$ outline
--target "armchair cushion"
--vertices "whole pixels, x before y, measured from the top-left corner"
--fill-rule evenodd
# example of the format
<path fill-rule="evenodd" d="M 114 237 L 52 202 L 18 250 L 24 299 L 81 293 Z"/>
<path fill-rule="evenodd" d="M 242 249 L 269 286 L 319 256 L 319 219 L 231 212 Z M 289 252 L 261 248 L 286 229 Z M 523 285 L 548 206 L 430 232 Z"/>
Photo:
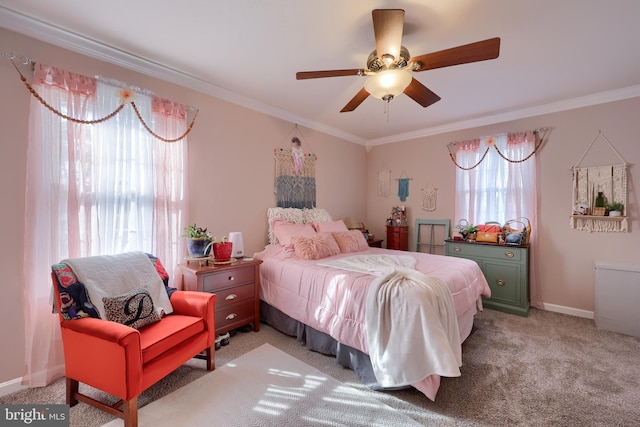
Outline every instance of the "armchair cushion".
<path fill-rule="evenodd" d="M 103 302 L 107 320 L 114 321 L 138 329 L 161 320 L 161 316 L 155 311 L 153 301 L 150 294 L 144 286 L 131 292 L 115 297 L 103 297 Z"/>

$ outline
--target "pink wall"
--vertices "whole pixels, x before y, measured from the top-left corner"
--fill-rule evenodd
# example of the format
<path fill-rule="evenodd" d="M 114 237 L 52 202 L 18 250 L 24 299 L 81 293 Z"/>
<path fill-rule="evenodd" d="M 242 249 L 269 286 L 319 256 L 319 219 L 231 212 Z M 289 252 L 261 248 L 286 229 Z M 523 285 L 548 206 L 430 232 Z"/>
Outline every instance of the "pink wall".
<path fill-rule="evenodd" d="M 601 130 L 624 159 L 632 165 L 640 162 L 640 123 L 636 117 L 640 107 L 640 98 L 625 100 L 450 133 L 404 142 L 373 147 L 367 157 L 367 227 L 379 237 L 385 234 L 385 220 L 389 215 L 392 206 L 401 204 L 397 195 L 397 179 L 404 170 L 411 179 L 407 202 L 410 224 L 415 223 L 415 219 L 450 219 L 453 226 L 459 218 L 454 218 L 455 167 L 449 157 L 446 145 L 451 142 L 511 131 L 521 131 L 544 127 L 552 128 L 549 138 L 537 156 L 539 243 L 533 250 L 537 252 L 543 301 L 550 309 L 588 316 L 594 309 L 594 260 L 640 264 L 640 255 L 636 235 L 638 228 L 638 195 L 636 189 L 640 188 L 640 173 L 632 166 L 629 170 L 629 192 L 627 208 L 630 216 L 629 233 L 592 233 L 570 229 L 569 222 L 572 206 L 572 183 L 570 169 L 576 165 Z M 620 160 L 604 140 L 598 139 L 580 166 L 619 164 Z M 377 173 L 381 170 L 392 170 L 392 194 L 388 198 L 377 196 Z M 429 212 L 422 209 L 422 189 L 430 184 L 437 188 L 437 211 Z M 410 248 L 413 244 L 413 225 L 410 229 Z"/>
<path fill-rule="evenodd" d="M 275 206 L 273 148 L 290 147 L 294 124 L 116 66 L 98 61 L 0 28 L 0 52 L 13 52 L 25 55 L 37 61 L 91 76 L 97 74 L 153 91 L 157 95 L 200 108 L 197 121 L 189 137 L 190 221 L 208 227 L 218 238 L 236 230 L 243 232 L 246 254 L 250 255 L 264 247 L 267 235 L 266 213 L 268 208 Z M 0 339 L 11 352 L 5 352 L 0 367 L 0 383 L 20 378 L 23 374 L 24 340 L 21 276 L 23 265 L 24 198 L 28 107 L 30 96 L 10 62 L 3 57 L 0 63 L 0 126 L 2 130 L 2 151 L 0 157 L 0 178 L 2 183 L 3 223 L 7 224 L 0 247 L 0 263 L 4 284 L 0 310 L 3 324 L 13 326 L 0 328 Z M 316 172 L 318 206 L 326 208 L 335 218 L 347 216 L 365 218 L 365 199 L 364 188 L 366 164 L 366 149 L 362 146 L 301 127 L 303 150 L 314 152 L 318 157 Z M 29 260 L 29 262 L 50 262 L 50 260 Z"/>

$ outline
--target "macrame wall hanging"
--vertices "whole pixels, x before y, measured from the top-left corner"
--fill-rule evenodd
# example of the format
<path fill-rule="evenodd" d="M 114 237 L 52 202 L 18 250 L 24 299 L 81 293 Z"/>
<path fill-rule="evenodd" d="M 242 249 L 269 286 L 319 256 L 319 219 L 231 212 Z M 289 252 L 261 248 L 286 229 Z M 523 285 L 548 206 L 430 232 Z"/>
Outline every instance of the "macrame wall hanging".
<path fill-rule="evenodd" d="M 610 141 L 600 131 L 578 162 L 572 169 L 572 200 L 573 212 L 570 219 L 570 228 L 592 232 L 628 232 L 627 207 L 627 163 L 618 152 Z M 581 163 L 593 146 L 601 137 L 620 160 L 620 164 L 600 166 L 582 167 Z M 623 204 L 622 216 L 609 216 L 606 207 L 596 207 L 598 195 L 605 200 L 609 206 L 615 202 Z"/>
<path fill-rule="evenodd" d="M 388 197 L 390 194 L 390 179 L 391 171 L 379 171 L 378 174 L 378 195 L 384 197 Z"/>
<path fill-rule="evenodd" d="M 423 204 L 422 209 L 426 211 L 435 211 L 437 208 L 437 188 L 430 184 L 422 189 L 423 195 Z"/>
<path fill-rule="evenodd" d="M 279 148 L 274 149 L 275 168 L 275 190 L 277 207 L 290 208 L 314 208 L 316 205 L 316 194 L 315 165 L 317 158 L 316 154 L 304 153 L 302 147 L 301 134 L 296 124 L 295 129 L 295 133 L 291 140 L 291 147 L 287 149 L 283 148 Z"/>
<path fill-rule="evenodd" d="M 50 67 L 40 63 L 36 64 L 33 60 L 25 56 L 11 53 L 3 53 L 2 55 L 8 58 L 18 73 L 22 82 L 29 92 L 45 107 L 50 111 L 62 118 L 75 123 L 86 125 L 95 125 L 109 120 L 117 116 L 127 106 L 131 107 L 146 131 L 156 138 L 164 142 L 171 143 L 179 141 L 183 139 L 189 134 L 193 127 L 198 113 L 198 110 L 188 106 L 186 113 L 194 113 L 192 118 L 185 132 L 177 138 L 166 138 L 154 132 L 142 116 L 135 102 L 135 95 L 140 89 L 126 86 L 122 83 L 100 77 L 95 78 L 109 83 L 114 86 L 114 95 L 120 99 L 120 105 L 113 111 L 103 117 L 90 120 L 79 119 L 68 115 L 58 110 L 49 104 L 46 100 L 42 98 L 28 81 L 16 63 L 16 59 L 23 66 L 30 66 L 32 71 L 38 66 L 49 70 L 43 72 L 51 72 Z M 170 101 L 158 98 L 154 96 L 153 103 L 158 105 L 172 103 Z M 90 80 L 93 78 L 86 78 Z"/>
<path fill-rule="evenodd" d="M 409 181 L 413 179 L 408 177 L 405 171 L 403 171 L 400 177 L 400 178 L 397 179 L 398 183 L 398 196 L 400 200 L 400 201 L 405 202 L 409 194 Z"/>

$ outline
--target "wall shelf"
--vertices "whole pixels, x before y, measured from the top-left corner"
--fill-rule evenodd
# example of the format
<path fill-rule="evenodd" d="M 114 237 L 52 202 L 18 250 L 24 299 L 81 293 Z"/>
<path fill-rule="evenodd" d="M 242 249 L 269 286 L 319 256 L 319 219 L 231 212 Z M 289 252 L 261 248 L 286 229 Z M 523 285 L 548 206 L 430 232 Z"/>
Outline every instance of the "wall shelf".
<path fill-rule="evenodd" d="M 628 216 L 607 216 L 585 215 L 578 215 L 574 214 L 570 216 L 571 228 L 593 232 L 628 232 Z"/>

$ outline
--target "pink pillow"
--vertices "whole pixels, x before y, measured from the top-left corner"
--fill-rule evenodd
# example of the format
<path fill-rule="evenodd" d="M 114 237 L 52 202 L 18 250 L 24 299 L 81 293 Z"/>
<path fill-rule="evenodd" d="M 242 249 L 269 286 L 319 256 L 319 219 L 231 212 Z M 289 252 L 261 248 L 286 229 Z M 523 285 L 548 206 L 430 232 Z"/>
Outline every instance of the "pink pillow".
<path fill-rule="evenodd" d="M 297 236 L 312 236 L 316 234 L 316 232 L 311 224 L 297 224 L 291 223 L 285 220 L 275 220 L 272 225 L 273 232 L 276 238 L 281 245 L 290 248 L 292 247 L 292 237 Z"/>
<path fill-rule="evenodd" d="M 294 236 L 292 240 L 295 252 L 298 258 L 306 260 L 314 260 L 329 257 L 340 253 L 340 248 L 330 233 L 318 233 L 313 236 Z"/>
<path fill-rule="evenodd" d="M 342 220 L 337 220 L 335 221 L 326 222 L 320 223 L 313 223 L 314 228 L 318 232 L 330 232 L 328 233 L 337 232 L 345 232 L 350 231 Z"/>
<path fill-rule="evenodd" d="M 363 251 L 369 249 L 368 243 L 364 237 L 363 233 L 359 230 L 352 230 L 345 232 L 337 232 L 331 233 L 339 246 L 341 252 L 346 253 Z"/>

